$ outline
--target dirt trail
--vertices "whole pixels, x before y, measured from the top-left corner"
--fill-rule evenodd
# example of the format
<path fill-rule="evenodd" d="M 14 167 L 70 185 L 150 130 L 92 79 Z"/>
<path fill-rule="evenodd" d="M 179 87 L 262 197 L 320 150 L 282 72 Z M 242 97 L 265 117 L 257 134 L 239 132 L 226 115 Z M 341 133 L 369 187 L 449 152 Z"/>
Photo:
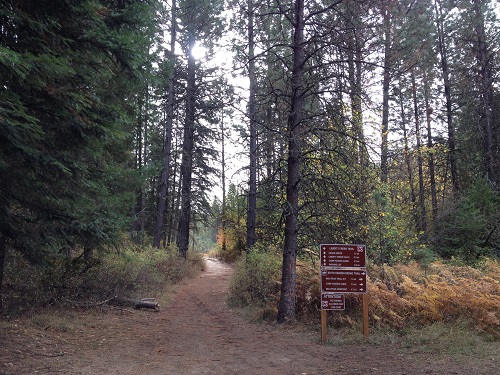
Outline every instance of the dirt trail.
<path fill-rule="evenodd" d="M 247 322 L 239 311 L 227 308 L 226 299 L 231 268 L 213 259 L 207 259 L 207 272 L 181 286 L 170 304 L 158 313 L 148 311 L 96 313 L 80 312 L 73 329 L 67 332 L 49 327 L 39 330 L 28 324 L 0 325 L 0 375 L 25 374 L 119 374 L 123 375 L 190 374 L 256 374 L 277 375 L 334 374 L 338 375 L 371 374 L 472 374 L 496 375 L 500 373 L 499 358 L 486 358 L 466 361 L 416 350 L 370 344 L 334 346 L 318 344 L 318 333 L 306 333 L 276 325 L 254 324 Z"/>

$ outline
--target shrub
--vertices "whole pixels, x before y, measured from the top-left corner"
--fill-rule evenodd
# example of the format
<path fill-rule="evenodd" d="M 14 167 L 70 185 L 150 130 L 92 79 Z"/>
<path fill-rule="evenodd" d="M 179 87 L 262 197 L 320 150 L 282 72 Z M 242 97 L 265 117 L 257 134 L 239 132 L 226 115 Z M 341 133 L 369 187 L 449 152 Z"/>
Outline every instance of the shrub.
<path fill-rule="evenodd" d="M 226 262 L 235 262 L 241 255 L 245 250 L 245 238 L 246 234 L 243 227 L 231 227 L 224 230 L 220 229 L 217 235 L 217 244 L 214 256 Z"/>
<path fill-rule="evenodd" d="M 166 284 L 173 284 L 202 270 L 204 266 L 203 257 L 199 254 L 188 254 L 188 260 L 178 257 L 176 249 L 159 250 L 148 247 L 144 248 L 128 247 L 118 252 L 103 254 L 97 259 L 85 262 L 82 258 L 74 258 L 62 257 L 54 258 L 51 264 L 44 267 L 36 267 L 28 263 L 20 256 L 15 253 L 10 254 L 7 264 L 5 286 L 5 304 L 9 311 L 20 313 L 24 310 L 49 305 L 58 305 L 72 301 L 78 301 L 88 303 L 102 301 L 117 295 L 130 298 L 157 297 L 162 293 Z"/>
<path fill-rule="evenodd" d="M 498 228 L 500 220 L 500 212 L 498 208 L 500 204 L 500 197 L 485 181 L 479 180 L 456 202 L 454 207 L 448 209 L 444 215 L 440 218 L 433 245 L 436 252 L 441 256 L 448 259 L 455 258 L 462 259 L 466 264 L 475 265 L 482 256 L 491 255 L 500 248 L 500 232 Z"/>
<path fill-rule="evenodd" d="M 229 302 L 234 305 L 243 306 L 255 305 L 261 307 L 266 307 L 276 302 L 276 295 L 279 290 L 279 283 L 281 272 L 281 258 L 275 251 L 267 251 L 256 246 L 250 253 L 241 257 L 236 264 L 236 268 L 231 282 L 229 296 Z"/>

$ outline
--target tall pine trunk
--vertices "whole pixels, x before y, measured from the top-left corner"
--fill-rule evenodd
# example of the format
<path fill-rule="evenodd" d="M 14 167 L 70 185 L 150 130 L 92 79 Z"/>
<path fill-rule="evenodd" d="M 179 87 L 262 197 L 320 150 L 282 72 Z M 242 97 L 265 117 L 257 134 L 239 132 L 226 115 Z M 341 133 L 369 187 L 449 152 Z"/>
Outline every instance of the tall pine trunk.
<path fill-rule="evenodd" d="M 2 311 L 3 307 L 3 281 L 5 266 L 6 248 L 6 237 L 1 232 L 0 235 L 0 311 Z"/>
<path fill-rule="evenodd" d="M 411 156 L 409 144 L 407 124 L 403 95 L 401 90 L 399 90 L 399 98 L 401 114 L 401 120 L 403 133 L 404 153 L 405 161 L 408 177 L 408 181 L 410 192 L 410 199 L 412 214 L 414 218 L 415 223 L 415 227 L 418 228 L 419 224 L 418 216 L 416 213 L 416 196 L 414 186 L 413 170 L 411 160 Z M 400 79 L 399 83 L 401 88 L 404 86 Z"/>
<path fill-rule="evenodd" d="M 419 111 L 415 75 L 413 68 L 411 74 L 412 92 L 414 112 L 416 139 L 417 163 L 418 172 L 419 190 L 419 209 L 420 213 L 419 218 L 417 229 L 419 231 L 425 232 L 427 229 L 426 210 L 425 203 L 424 178 L 423 177 L 423 164 L 422 151 L 421 138 L 420 119 L 420 115 Z"/>
<path fill-rule="evenodd" d="M 300 169 L 302 160 L 301 139 L 303 137 L 302 116 L 304 101 L 303 77 L 304 71 L 304 0 L 296 0 L 294 5 L 293 24 L 294 30 L 292 44 L 292 51 L 293 61 L 291 81 L 291 105 L 287 123 L 288 148 L 286 197 L 287 205 L 285 212 L 285 231 L 283 257 L 281 291 L 277 319 L 279 323 L 295 321 L 296 293 L 296 261 L 298 246 L 298 224 Z"/>
<path fill-rule="evenodd" d="M 171 17 L 172 21 L 170 37 L 170 52 L 171 70 L 169 73 L 167 89 L 166 118 L 164 152 L 162 171 L 161 171 L 159 184 L 160 183 L 156 222 L 153 241 L 153 247 L 159 248 L 164 233 L 166 209 L 168 189 L 168 185 L 170 166 L 172 133 L 173 125 L 174 103 L 174 81 L 175 59 L 176 29 L 176 1 L 172 0 Z"/>
<path fill-rule="evenodd" d="M 473 2 L 474 21 L 475 21 L 474 27 L 476 44 L 475 48 L 479 74 L 479 83 L 481 102 L 481 114 L 483 137 L 483 168 L 488 179 L 492 182 L 497 182 L 498 177 L 496 174 L 495 165 L 493 133 L 493 117 L 492 113 L 493 103 L 493 82 L 492 55 L 494 54 L 489 52 L 486 36 L 482 6 L 483 1 L 475 0 Z"/>
<path fill-rule="evenodd" d="M 249 101 L 248 106 L 250 145 L 249 185 L 247 220 L 247 229 L 246 248 L 247 252 L 250 252 L 256 241 L 256 232 L 257 180 L 257 120 L 256 116 L 257 112 L 256 107 L 256 75 L 254 50 L 255 46 L 254 35 L 254 13 L 253 0 L 248 0 L 248 71 L 250 84 L 249 87 Z"/>
<path fill-rule="evenodd" d="M 381 182 L 385 185 L 388 181 L 388 143 L 389 121 L 389 93 L 391 77 L 390 72 L 391 58 L 390 48 L 391 50 L 391 31 L 390 10 L 386 4 L 383 8 L 384 45 L 384 66 L 382 88 L 382 115 L 381 138 Z"/>
<path fill-rule="evenodd" d="M 186 99 L 186 115 L 185 119 L 182 152 L 181 171 L 181 205 L 178 229 L 177 244 L 179 253 L 183 258 L 187 257 L 189 242 L 189 233 L 191 218 L 191 206 L 192 196 L 191 192 L 194 143 L 195 111 L 195 67 L 195 59 L 191 52 L 195 44 L 195 38 L 193 33 L 189 31 L 188 42 L 188 61 L 187 76 Z"/>
<path fill-rule="evenodd" d="M 428 165 L 429 173 L 431 194 L 432 214 L 432 230 L 434 230 L 437 220 L 438 209 L 437 196 L 437 192 L 435 172 L 434 158 L 433 151 L 432 126 L 431 113 L 432 115 L 432 109 L 430 105 L 430 89 L 429 78 L 426 72 L 424 70 L 424 97 L 426 114 L 427 132 Z"/>
<path fill-rule="evenodd" d="M 446 107 L 446 117 L 448 137 L 448 148 L 450 167 L 452 182 L 452 189 L 455 194 L 459 192 L 460 188 L 458 173 L 455 139 L 455 132 L 452 114 L 452 107 L 451 88 L 450 75 L 448 63 L 447 48 L 445 41 L 444 18 L 439 0 L 435 0 L 436 25 L 438 37 L 438 48 L 440 53 L 442 74 L 444 87 Z"/>

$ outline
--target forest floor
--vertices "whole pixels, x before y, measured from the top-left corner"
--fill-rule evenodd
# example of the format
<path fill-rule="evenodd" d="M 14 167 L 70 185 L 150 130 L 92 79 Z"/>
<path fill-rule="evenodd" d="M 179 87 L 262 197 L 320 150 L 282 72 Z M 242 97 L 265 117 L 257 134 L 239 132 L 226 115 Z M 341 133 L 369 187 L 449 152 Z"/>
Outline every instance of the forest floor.
<path fill-rule="evenodd" d="M 238 374 L 295 375 L 316 374 L 320 375 L 373 374 L 483 374 L 500 375 L 500 346 L 498 342 L 490 342 L 491 350 L 478 356 L 470 353 L 444 354 L 422 346 L 402 345 L 402 340 L 364 341 L 360 339 L 347 344 L 336 343 L 324 345 L 319 342 L 319 330 L 265 323 L 252 323 L 240 310 L 228 308 L 226 301 L 232 268 L 208 257 L 206 272 L 181 284 L 165 306 L 158 312 L 143 310 L 73 310 L 62 325 L 55 320 L 39 318 L 35 325 L 36 317 L 14 320 L 0 320 L 0 375 L 23 374 L 139 374 L 143 375 L 168 374 Z"/>

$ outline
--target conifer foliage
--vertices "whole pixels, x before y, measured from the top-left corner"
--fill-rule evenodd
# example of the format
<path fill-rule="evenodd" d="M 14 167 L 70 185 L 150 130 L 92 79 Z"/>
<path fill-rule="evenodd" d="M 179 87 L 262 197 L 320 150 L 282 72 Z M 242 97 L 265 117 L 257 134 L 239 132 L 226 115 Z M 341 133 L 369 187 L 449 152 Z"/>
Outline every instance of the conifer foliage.
<path fill-rule="evenodd" d="M 88 254 L 100 243 L 112 240 L 126 222 L 129 178 L 125 179 L 124 171 L 129 159 L 127 146 L 134 79 L 134 71 L 141 60 L 138 47 L 144 44 L 146 36 L 141 30 L 151 8 L 142 1 L 106 1 L 88 0 L 75 2 L 70 0 L 32 1 L 2 0 L 0 6 L 0 142 L 0 269 L 3 272 L 3 262 L 7 249 L 20 250 L 30 261 L 39 262 L 47 260 L 46 255 L 79 246 Z"/>

